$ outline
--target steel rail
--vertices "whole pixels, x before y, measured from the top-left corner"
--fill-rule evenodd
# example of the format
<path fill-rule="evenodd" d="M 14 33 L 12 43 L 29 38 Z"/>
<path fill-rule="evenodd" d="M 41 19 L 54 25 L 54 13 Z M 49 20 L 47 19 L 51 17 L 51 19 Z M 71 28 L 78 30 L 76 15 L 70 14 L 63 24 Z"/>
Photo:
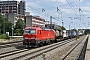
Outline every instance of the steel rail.
<path fill-rule="evenodd" d="M 38 51 L 35 51 L 25 54 L 21 56 L 10 59 L 11 60 L 16 60 L 23 57 L 36 53 L 44 50 L 50 48 L 52 49 L 50 49 L 38 54 L 27 59 L 28 60 L 29 60 L 41 55 L 42 53 L 47 52 L 59 47 L 64 45 L 74 40 L 68 40 L 70 41 L 66 40 L 64 41 L 63 41 L 59 43 L 45 48 L 37 50 Z M 51 48 L 52 46 L 53 48 Z M 56 47 L 54 47 L 54 46 L 55 46 Z"/>

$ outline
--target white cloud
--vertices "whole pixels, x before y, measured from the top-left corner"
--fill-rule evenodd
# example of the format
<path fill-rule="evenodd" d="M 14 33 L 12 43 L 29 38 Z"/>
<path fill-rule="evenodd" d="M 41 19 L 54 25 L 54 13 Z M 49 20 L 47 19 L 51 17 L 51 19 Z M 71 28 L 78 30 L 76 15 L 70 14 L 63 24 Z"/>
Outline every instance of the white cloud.
<path fill-rule="evenodd" d="M 17 1 L 22 1 L 20 0 L 14 0 Z M 23 1 L 25 0 L 21 0 Z"/>
<path fill-rule="evenodd" d="M 90 15 L 89 12 L 83 12 L 84 15 Z"/>
<path fill-rule="evenodd" d="M 90 5 L 90 2 L 87 2 L 89 3 L 85 3 L 88 5 Z"/>
<path fill-rule="evenodd" d="M 74 12 L 70 9 L 61 9 L 61 11 L 65 13 L 72 14 Z"/>
<path fill-rule="evenodd" d="M 81 6 L 82 10 L 86 11 L 90 11 L 90 7 L 82 7 Z"/>
<path fill-rule="evenodd" d="M 1 0 L 2 1 L 8 1 L 8 0 Z M 14 0 L 15 1 L 22 1 L 20 0 Z M 10 1 L 14 1 L 13 0 L 9 0 Z M 25 0 L 21 0 L 23 1 L 25 1 Z"/>
<path fill-rule="evenodd" d="M 38 3 L 32 2 L 28 2 L 27 1 L 26 6 L 33 7 L 34 9 L 41 8 L 41 7 Z"/>
<path fill-rule="evenodd" d="M 64 0 L 53 0 L 54 2 L 58 2 L 65 3 L 68 1 Z"/>

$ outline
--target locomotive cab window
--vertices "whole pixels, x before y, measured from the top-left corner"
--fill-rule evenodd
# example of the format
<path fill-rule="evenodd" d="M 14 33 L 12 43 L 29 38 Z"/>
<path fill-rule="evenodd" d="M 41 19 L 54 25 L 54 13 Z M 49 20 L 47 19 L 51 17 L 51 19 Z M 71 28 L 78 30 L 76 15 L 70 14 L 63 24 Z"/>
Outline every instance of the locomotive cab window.
<path fill-rule="evenodd" d="M 27 29 L 29 30 L 25 30 L 24 33 L 27 34 L 35 34 L 36 32 L 36 30 L 34 29 Z"/>

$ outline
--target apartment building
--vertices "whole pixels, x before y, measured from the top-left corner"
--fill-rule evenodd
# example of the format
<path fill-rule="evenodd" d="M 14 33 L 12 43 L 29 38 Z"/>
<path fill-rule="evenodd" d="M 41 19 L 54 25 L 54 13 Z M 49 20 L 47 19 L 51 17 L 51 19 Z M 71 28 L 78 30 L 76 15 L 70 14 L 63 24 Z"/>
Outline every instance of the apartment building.
<path fill-rule="evenodd" d="M 5 15 L 11 13 L 23 15 L 25 15 L 25 1 L 19 1 L 21 2 L 15 1 L 0 1 L 0 13 L 4 14 Z"/>
<path fill-rule="evenodd" d="M 25 11 L 26 9 L 25 9 L 25 1 L 23 0 L 19 2 L 19 1 L 15 1 L 13 0 L 13 1 L 0 1 L 0 13 L 4 14 L 4 17 L 5 17 L 15 25 L 17 21 L 19 18 L 25 21 L 26 24 L 26 26 L 31 26 L 32 25 L 32 26 L 45 26 L 45 20 L 40 17 L 40 16 L 32 16 L 32 15 L 31 16 L 29 12 L 26 12 L 26 14 L 25 14 Z M 26 15 L 26 16 L 25 15 Z M 26 18 L 26 19 L 25 19 Z"/>

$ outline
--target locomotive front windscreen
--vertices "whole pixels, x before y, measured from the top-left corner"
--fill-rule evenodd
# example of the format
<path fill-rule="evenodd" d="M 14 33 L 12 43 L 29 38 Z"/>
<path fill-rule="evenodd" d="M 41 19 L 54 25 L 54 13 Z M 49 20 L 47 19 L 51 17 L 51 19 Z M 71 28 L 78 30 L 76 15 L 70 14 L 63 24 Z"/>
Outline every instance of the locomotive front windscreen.
<path fill-rule="evenodd" d="M 29 30 L 25 30 L 24 33 L 25 34 L 35 34 L 36 32 L 36 30 L 34 29 L 27 29 Z"/>

